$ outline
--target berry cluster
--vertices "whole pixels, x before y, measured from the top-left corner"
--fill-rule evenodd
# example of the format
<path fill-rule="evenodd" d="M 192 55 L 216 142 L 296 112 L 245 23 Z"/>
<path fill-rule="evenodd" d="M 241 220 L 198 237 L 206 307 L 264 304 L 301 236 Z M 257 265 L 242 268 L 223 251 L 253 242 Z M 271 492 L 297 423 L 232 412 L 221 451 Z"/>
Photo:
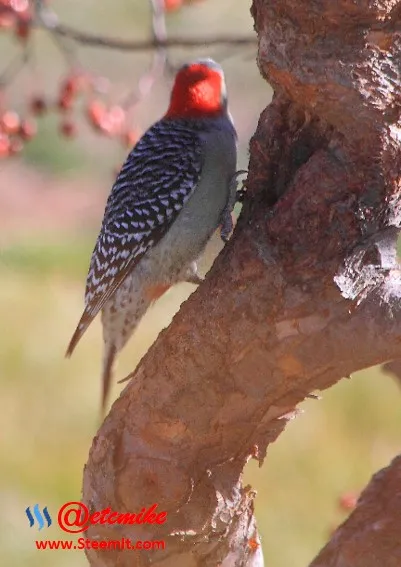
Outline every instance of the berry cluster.
<path fill-rule="evenodd" d="M 0 158 L 12 156 L 20 152 L 23 148 L 24 142 L 30 140 L 36 133 L 36 122 L 29 118 L 21 119 L 17 113 L 13 111 L 5 111 L 0 117 Z"/>
<path fill-rule="evenodd" d="M 101 77 L 95 77 L 81 71 L 70 70 L 61 82 L 55 100 L 46 99 L 43 95 L 38 94 L 30 98 L 22 114 L 5 106 L 3 96 L 0 100 L 0 159 L 15 155 L 23 149 L 25 142 L 33 138 L 37 131 L 37 118 L 49 112 L 56 112 L 59 116 L 59 133 L 66 138 L 74 138 L 77 134 L 77 124 L 74 118 L 74 111 L 83 107 L 86 120 L 96 133 L 117 139 L 126 147 L 131 148 L 139 138 L 141 132 L 130 126 L 130 114 L 124 106 L 104 101 L 105 95 L 109 89 L 108 81 Z M 29 49 L 29 41 L 34 21 L 34 3 L 27 0 L 0 0 L 0 28 L 13 34 L 23 45 L 25 49 Z M 202 0 L 163 0 L 165 12 L 176 11 L 185 5 Z M 9 78 L 0 82 L 0 95 L 2 95 L 5 86 L 10 82 Z"/>
<path fill-rule="evenodd" d="M 26 40 L 30 33 L 33 14 L 32 9 L 28 0 L 0 0 L 0 29 L 11 29 L 18 38 L 22 40 Z"/>
<path fill-rule="evenodd" d="M 77 133 L 76 123 L 72 117 L 72 112 L 76 109 L 77 103 L 80 97 L 84 99 L 85 113 L 88 122 L 97 133 L 119 139 L 124 146 L 131 147 L 135 144 L 139 137 L 139 130 L 129 127 L 127 113 L 121 105 L 108 105 L 100 98 L 95 95 L 94 83 L 98 80 L 93 80 L 87 75 L 79 73 L 74 73 L 65 77 L 60 86 L 56 101 L 52 103 L 41 96 L 37 95 L 28 100 L 28 110 L 26 118 L 22 118 L 16 111 L 7 109 L 0 113 L 0 158 L 14 155 L 22 150 L 24 142 L 29 140 L 37 133 L 36 118 L 50 111 L 56 111 L 60 116 L 59 130 L 61 135 L 67 138 L 74 138 Z"/>

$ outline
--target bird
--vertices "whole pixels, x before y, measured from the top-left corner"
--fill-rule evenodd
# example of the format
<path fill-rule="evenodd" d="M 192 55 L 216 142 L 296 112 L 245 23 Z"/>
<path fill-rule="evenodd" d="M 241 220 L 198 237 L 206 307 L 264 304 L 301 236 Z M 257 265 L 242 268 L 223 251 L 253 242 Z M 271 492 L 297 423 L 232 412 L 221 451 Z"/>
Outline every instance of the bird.
<path fill-rule="evenodd" d="M 67 349 L 66 356 L 70 356 L 94 318 L 101 312 L 104 348 L 102 375 L 102 396 L 101 403 L 103 414 L 107 404 L 113 367 L 116 356 L 126 344 L 149 307 L 173 285 L 180 282 L 188 282 L 198 285 L 203 281 L 198 273 L 197 262 L 212 234 L 220 227 L 221 238 L 226 242 L 232 231 L 232 212 L 236 199 L 237 134 L 228 107 L 226 83 L 222 67 L 212 59 L 198 59 L 181 66 L 175 77 L 167 112 L 145 132 L 130 152 L 118 175 L 107 200 L 102 224 L 92 255 L 86 282 L 84 310 Z"/>

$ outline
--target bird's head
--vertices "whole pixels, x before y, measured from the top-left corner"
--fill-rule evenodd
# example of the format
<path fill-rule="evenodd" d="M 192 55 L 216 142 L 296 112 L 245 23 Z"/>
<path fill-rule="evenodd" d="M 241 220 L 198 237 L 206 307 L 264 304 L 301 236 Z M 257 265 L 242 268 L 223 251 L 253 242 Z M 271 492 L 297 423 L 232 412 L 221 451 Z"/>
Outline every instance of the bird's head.
<path fill-rule="evenodd" d="M 180 68 L 176 76 L 172 90 L 169 108 L 166 114 L 166 118 L 188 118 L 215 117 L 226 113 L 227 109 L 227 98 L 224 74 L 221 66 L 211 59 L 199 59 Z"/>

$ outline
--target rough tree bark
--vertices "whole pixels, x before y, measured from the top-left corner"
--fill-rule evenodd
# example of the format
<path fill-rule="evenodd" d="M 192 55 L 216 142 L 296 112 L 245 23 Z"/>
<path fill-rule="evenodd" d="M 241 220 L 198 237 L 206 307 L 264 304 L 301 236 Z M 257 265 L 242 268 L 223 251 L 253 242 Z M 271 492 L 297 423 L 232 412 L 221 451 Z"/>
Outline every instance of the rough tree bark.
<path fill-rule="evenodd" d="M 358 506 L 348 519 L 337 531 L 335 535 L 309 567 L 399 567 L 401 563 L 401 457 L 397 457 L 390 466 L 376 474 L 359 499 Z"/>
<path fill-rule="evenodd" d="M 262 114 L 251 144 L 247 197 L 236 231 L 204 282 L 185 304 L 142 361 L 95 437 L 84 476 L 83 497 L 91 509 L 112 508 L 119 511 L 137 511 L 156 502 L 169 516 L 163 526 L 94 526 L 88 530 L 88 537 L 166 540 L 166 550 L 140 553 L 89 551 L 91 566 L 159 565 L 165 567 L 218 566 L 258 566 L 263 564 L 253 512 L 253 491 L 241 484 L 241 473 L 249 457 L 263 461 L 268 445 L 276 439 L 302 399 L 312 391 L 328 387 L 356 370 L 400 357 L 401 332 L 400 305 L 401 283 L 396 254 L 396 237 L 400 219 L 400 126 L 401 0 L 338 1 L 326 0 L 254 0 L 252 10 L 259 39 L 259 67 L 275 91 L 274 100 Z M 368 513 L 356 512 L 313 566 L 393 566 L 389 558 L 400 550 L 401 538 L 386 540 L 386 529 L 377 532 L 378 553 L 368 562 L 356 562 L 345 551 L 340 562 L 334 560 L 353 533 L 362 551 L 369 545 L 371 500 L 392 492 L 381 488 L 387 473 L 377 478 L 360 503 Z"/>

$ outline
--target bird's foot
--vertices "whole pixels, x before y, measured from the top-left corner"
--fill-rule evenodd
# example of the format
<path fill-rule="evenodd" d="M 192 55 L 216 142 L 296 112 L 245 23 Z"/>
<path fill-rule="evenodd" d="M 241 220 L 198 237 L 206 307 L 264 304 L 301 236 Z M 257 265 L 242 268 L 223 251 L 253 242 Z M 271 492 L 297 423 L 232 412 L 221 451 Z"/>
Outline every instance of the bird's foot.
<path fill-rule="evenodd" d="M 225 208 L 222 213 L 220 221 L 220 234 L 221 238 L 224 242 L 228 241 L 233 230 L 234 226 L 232 214 L 234 207 L 237 202 L 242 202 L 244 197 L 245 191 L 242 185 L 240 190 L 237 189 L 238 185 L 238 176 L 249 173 L 245 170 L 238 170 L 233 176 L 230 182 L 229 187 L 229 199 Z"/>
<path fill-rule="evenodd" d="M 234 175 L 232 179 L 232 183 L 233 183 L 235 187 L 234 191 L 235 195 L 235 202 L 243 202 L 246 191 L 246 189 L 243 180 L 242 183 L 241 188 L 238 189 L 238 178 L 242 175 L 247 175 L 249 171 L 245 170 L 238 170 Z"/>
<path fill-rule="evenodd" d="M 123 383 L 129 380 L 133 377 L 134 373 L 135 372 L 132 372 L 125 377 L 117 381 L 118 385 L 119 384 Z"/>

